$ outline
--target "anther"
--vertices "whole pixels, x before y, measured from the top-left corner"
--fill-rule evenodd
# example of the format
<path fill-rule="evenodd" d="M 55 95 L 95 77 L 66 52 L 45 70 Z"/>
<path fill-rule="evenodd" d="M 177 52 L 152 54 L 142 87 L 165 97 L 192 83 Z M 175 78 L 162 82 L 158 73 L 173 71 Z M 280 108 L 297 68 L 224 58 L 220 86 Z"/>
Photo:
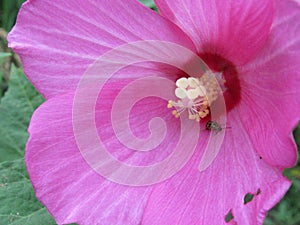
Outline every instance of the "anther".
<path fill-rule="evenodd" d="M 219 95 L 223 93 L 219 85 L 224 86 L 224 81 L 221 74 L 218 73 L 216 74 L 211 71 L 208 71 L 198 78 L 194 77 L 188 77 L 190 78 L 183 77 L 177 80 L 176 83 L 175 95 L 178 99 L 177 102 L 173 101 L 172 100 L 168 101 L 168 108 L 176 108 L 171 112 L 177 119 L 186 109 L 188 112 L 188 118 L 192 120 L 200 121 L 201 119 L 206 117 L 210 112 L 209 108 L 213 101 L 217 99 Z"/>

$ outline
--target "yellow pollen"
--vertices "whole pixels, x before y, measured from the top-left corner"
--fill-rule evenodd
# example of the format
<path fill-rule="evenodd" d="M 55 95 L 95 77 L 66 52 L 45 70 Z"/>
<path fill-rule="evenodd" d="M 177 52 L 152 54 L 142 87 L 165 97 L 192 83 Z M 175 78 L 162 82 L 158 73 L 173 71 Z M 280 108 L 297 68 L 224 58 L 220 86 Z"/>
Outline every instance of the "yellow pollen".
<path fill-rule="evenodd" d="M 172 108 L 173 107 L 173 103 L 170 99 L 167 106 L 168 108 Z"/>
<path fill-rule="evenodd" d="M 179 99 L 176 101 L 169 100 L 167 107 L 176 109 L 171 112 L 177 119 L 184 111 L 188 111 L 188 118 L 192 120 L 196 120 L 198 123 L 202 119 L 209 115 L 210 111 L 210 107 L 213 102 L 222 94 L 224 90 L 224 86 L 225 81 L 220 73 L 214 73 L 211 71 L 206 71 L 202 76 L 198 78 L 194 77 L 188 77 L 190 78 L 182 77 L 176 81 L 175 96 Z M 220 89 L 220 84 L 223 88 L 223 90 Z"/>

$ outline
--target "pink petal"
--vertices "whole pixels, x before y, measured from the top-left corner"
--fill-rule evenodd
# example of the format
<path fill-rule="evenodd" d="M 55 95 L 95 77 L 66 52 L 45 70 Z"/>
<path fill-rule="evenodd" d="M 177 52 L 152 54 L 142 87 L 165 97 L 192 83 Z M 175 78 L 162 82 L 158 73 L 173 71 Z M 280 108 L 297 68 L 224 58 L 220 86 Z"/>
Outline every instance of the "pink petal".
<path fill-rule="evenodd" d="M 26 160 L 29 173 L 38 198 L 44 203 L 59 224 L 64 224 L 74 222 L 82 224 L 118 224 L 121 222 L 124 224 L 138 224 L 140 220 L 151 188 L 138 188 L 120 185 L 108 181 L 95 172 L 85 161 L 80 153 L 76 144 L 72 126 L 71 113 L 73 99 L 73 95 L 65 95 L 58 98 L 54 98 L 48 101 L 39 108 L 33 116 L 29 130 L 30 132 L 30 139 L 27 145 Z"/>
<path fill-rule="evenodd" d="M 169 99 L 174 99 L 174 82 L 166 79 L 153 78 L 149 77 L 148 78 L 140 79 L 129 84 L 118 82 L 115 86 L 112 82 L 102 89 L 101 93 L 105 93 L 104 97 L 100 97 L 96 103 L 97 109 L 94 116 L 91 112 L 93 110 L 95 101 L 88 97 L 92 95 L 89 88 L 82 91 L 86 96 L 76 95 L 76 104 L 73 114 L 73 118 L 77 118 L 74 122 L 74 130 L 77 135 L 77 143 L 84 152 L 85 158 L 89 161 L 90 165 L 94 168 L 101 174 L 105 174 L 109 179 L 123 184 L 136 186 L 147 185 L 163 181 L 173 175 L 177 171 L 181 169 L 190 158 L 198 141 L 198 136 L 194 135 L 192 141 L 190 137 L 190 131 L 195 129 L 195 133 L 199 129 L 199 125 L 193 121 L 188 120 L 182 125 L 179 124 L 180 120 L 176 119 L 171 112 L 166 106 Z M 98 133 L 92 129 L 95 118 L 98 130 Z M 107 148 L 113 158 L 105 153 Z M 127 165 L 120 164 L 120 161 L 125 161 Z M 132 165 L 143 166 L 142 168 L 137 168 Z M 186 131 L 182 136 L 181 130 Z M 102 144 L 100 146 L 99 137 Z M 98 150 L 94 150 L 96 145 Z M 85 99 L 81 102 L 80 103 L 80 99 Z M 77 106 L 79 101 L 80 107 Z"/>
<path fill-rule="evenodd" d="M 207 53 L 218 54 L 238 65 L 246 63 L 251 58 L 259 51 L 267 39 L 273 19 L 273 0 L 268 0 L 264 1 L 258 0 L 245 0 L 235 1 L 213 0 L 198 1 L 190 0 L 155 0 L 162 15 L 169 19 L 178 25 L 191 37 L 198 49 L 198 53 Z"/>
<path fill-rule="evenodd" d="M 66 224 L 74 222 L 82 224 L 118 224 L 120 220 L 126 224 L 134 223 L 138 224 L 141 218 L 146 201 L 150 189 L 144 189 L 124 186 L 115 184 L 108 181 L 92 170 L 85 161 L 77 148 L 72 128 L 71 112 L 73 99 L 72 95 L 65 95 L 58 98 L 54 98 L 48 101 L 39 108 L 33 116 L 29 130 L 30 132 L 30 139 L 27 145 L 26 160 L 29 174 L 38 198 L 43 202 L 59 224 Z"/>
<path fill-rule="evenodd" d="M 193 43 L 179 28 L 153 11 L 143 6 L 135 0 L 129 0 L 125 1 L 121 0 L 108 1 L 100 0 L 71 0 L 65 1 L 57 0 L 45 1 L 33 0 L 24 4 L 18 17 L 17 24 L 8 37 L 9 45 L 21 56 L 24 66 L 25 72 L 34 85 L 46 98 L 49 98 L 75 88 L 80 78 L 90 64 L 94 62 L 100 55 L 117 46 L 130 42 L 142 40 L 160 40 L 173 42 L 184 46 L 190 49 L 194 49 Z"/>
<path fill-rule="evenodd" d="M 264 160 L 273 165 L 281 167 L 292 167 L 297 162 L 297 153 L 295 144 L 292 138 L 292 131 L 298 123 L 300 114 L 300 70 L 299 72 L 300 64 L 299 58 L 300 52 L 300 4 L 293 1 L 277 1 L 275 18 L 269 39 L 264 48 L 254 60 L 246 65 L 241 70 L 242 101 L 239 113 L 243 115 L 242 120 L 245 128 L 249 134 L 255 148 Z"/>
<path fill-rule="evenodd" d="M 278 202 L 289 188 L 290 182 L 282 176 L 282 170 L 270 166 L 259 158 L 247 133 L 243 128 L 239 117 L 233 109 L 228 118 L 228 128 L 223 146 L 214 162 L 203 172 L 198 172 L 198 165 L 208 137 L 208 133 L 206 130 L 200 137 L 199 148 L 192 160 L 182 171 L 164 183 L 157 185 L 151 194 L 143 219 L 143 225 L 154 224 L 158 225 L 163 224 L 180 224 L 184 225 L 193 224 L 241 224 L 245 225 L 262 224 L 267 211 Z M 255 195 L 251 202 L 244 204 L 244 198 L 247 193 L 251 193 Z M 225 216 L 231 211 L 235 218 L 229 223 L 225 223 Z"/>
<path fill-rule="evenodd" d="M 78 148 L 78 137 L 74 133 L 74 127 L 72 121 L 74 114 L 73 110 L 74 94 L 65 94 L 46 101 L 34 114 L 29 128 L 30 138 L 27 145 L 26 160 L 29 174 L 38 198 L 43 202 L 59 224 L 75 222 L 82 224 L 139 224 L 149 195 L 154 186 L 142 187 L 136 187 L 120 185 L 109 181 L 98 174 L 87 164 Z M 110 154 L 117 159 L 131 165 L 147 165 L 161 161 L 167 157 L 177 144 L 180 128 L 179 122 L 166 107 L 167 101 L 149 97 L 136 103 L 130 112 L 130 122 L 133 134 L 143 139 L 149 135 L 149 121 L 154 117 L 160 116 L 167 125 L 167 134 L 161 144 L 146 154 L 132 151 L 123 146 L 115 136 L 111 123 L 111 105 L 121 89 L 127 86 L 130 80 L 110 82 L 102 89 L 96 108 L 96 126 L 100 138 Z M 144 86 L 143 91 L 152 90 L 156 91 L 150 82 L 148 88 Z M 94 127 L 87 127 L 82 133 L 88 134 Z M 125 68 L 122 72 L 132 73 L 129 68 Z M 160 86 L 161 90 L 167 90 L 171 87 Z M 140 73 L 136 71 L 140 76 L 144 76 L 148 73 Z M 82 114 L 81 118 L 86 118 L 88 114 Z M 89 140 L 89 136 L 84 136 Z M 195 137 L 196 142 L 199 137 Z"/>

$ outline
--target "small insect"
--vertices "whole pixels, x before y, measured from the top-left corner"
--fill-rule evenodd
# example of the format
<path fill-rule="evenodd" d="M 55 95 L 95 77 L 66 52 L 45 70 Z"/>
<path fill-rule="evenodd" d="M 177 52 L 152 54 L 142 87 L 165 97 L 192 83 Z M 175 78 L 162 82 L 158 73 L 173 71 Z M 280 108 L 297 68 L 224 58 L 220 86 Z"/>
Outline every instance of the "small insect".
<path fill-rule="evenodd" d="M 208 121 L 206 124 L 206 130 L 209 130 L 218 132 L 222 131 L 223 127 L 215 121 Z"/>

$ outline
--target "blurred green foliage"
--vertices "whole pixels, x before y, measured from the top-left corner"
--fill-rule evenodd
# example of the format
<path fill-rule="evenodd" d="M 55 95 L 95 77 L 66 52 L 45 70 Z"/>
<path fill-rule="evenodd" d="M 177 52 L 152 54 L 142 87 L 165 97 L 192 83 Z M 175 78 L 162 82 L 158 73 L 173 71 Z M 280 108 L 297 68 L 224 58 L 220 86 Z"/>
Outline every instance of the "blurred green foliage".
<path fill-rule="evenodd" d="M 25 0 L 1 0 L 0 3 L 0 100 L 0 118 L 1 116 L 0 126 L 7 130 L 1 129 L 6 132 L 0 134 L 2 138 L 0 146 L 1 157 L 0 158 L 0 196 L 1 204 L 0 209 L 1 213 L 0 218 L 0 225 L 4 224 L 37 225 L 39 224 L 48 225 L 56 224 L 46 210 L 34 197 L 34 192 L 29 181 L 22 158 L 27 135 L 26 130 L 30 117 L 33 111 L 42 101 L 42 97 L 36 92 L 25 78 L 21 70 L 12 65 L 17 64 L 13 54 L 7 47 L 7 43 L 5 39 L 6 34 L 14 25 L 19 8 Z M 265 221 L 264 225 L 300 225 L 300 160 L 298 160 L 298 164 L 293 168 L 284 171 L 284 175 L 293 181 L 293 185 L 281 202 L 270 211 Z M 148 7 L 157 10 L 153 0 L 139 0 Z M 300 126 L 293 132 L 299 149 L 300 147 Z M 10 116 L 21 118 L 10 121 L 2 120 Z M 19 144 L 9 140 L 12 136 L 14 140 L 19 140 Z M 12 124 L 18 127 L 16 130 L 11 129 Z M 4 150 L 10 154 L 2 155 Z"/>
<path fill-rule="evenodd" d="M 25 2 L 25 0 L 1 0 L 2 3 L 0 7 L 1 19 L 0 17 L 1 26 L 4 30 L 9 31 L 10 31 L 13 26 L 15 22 L 16 16 L 23 2 Z"/>

